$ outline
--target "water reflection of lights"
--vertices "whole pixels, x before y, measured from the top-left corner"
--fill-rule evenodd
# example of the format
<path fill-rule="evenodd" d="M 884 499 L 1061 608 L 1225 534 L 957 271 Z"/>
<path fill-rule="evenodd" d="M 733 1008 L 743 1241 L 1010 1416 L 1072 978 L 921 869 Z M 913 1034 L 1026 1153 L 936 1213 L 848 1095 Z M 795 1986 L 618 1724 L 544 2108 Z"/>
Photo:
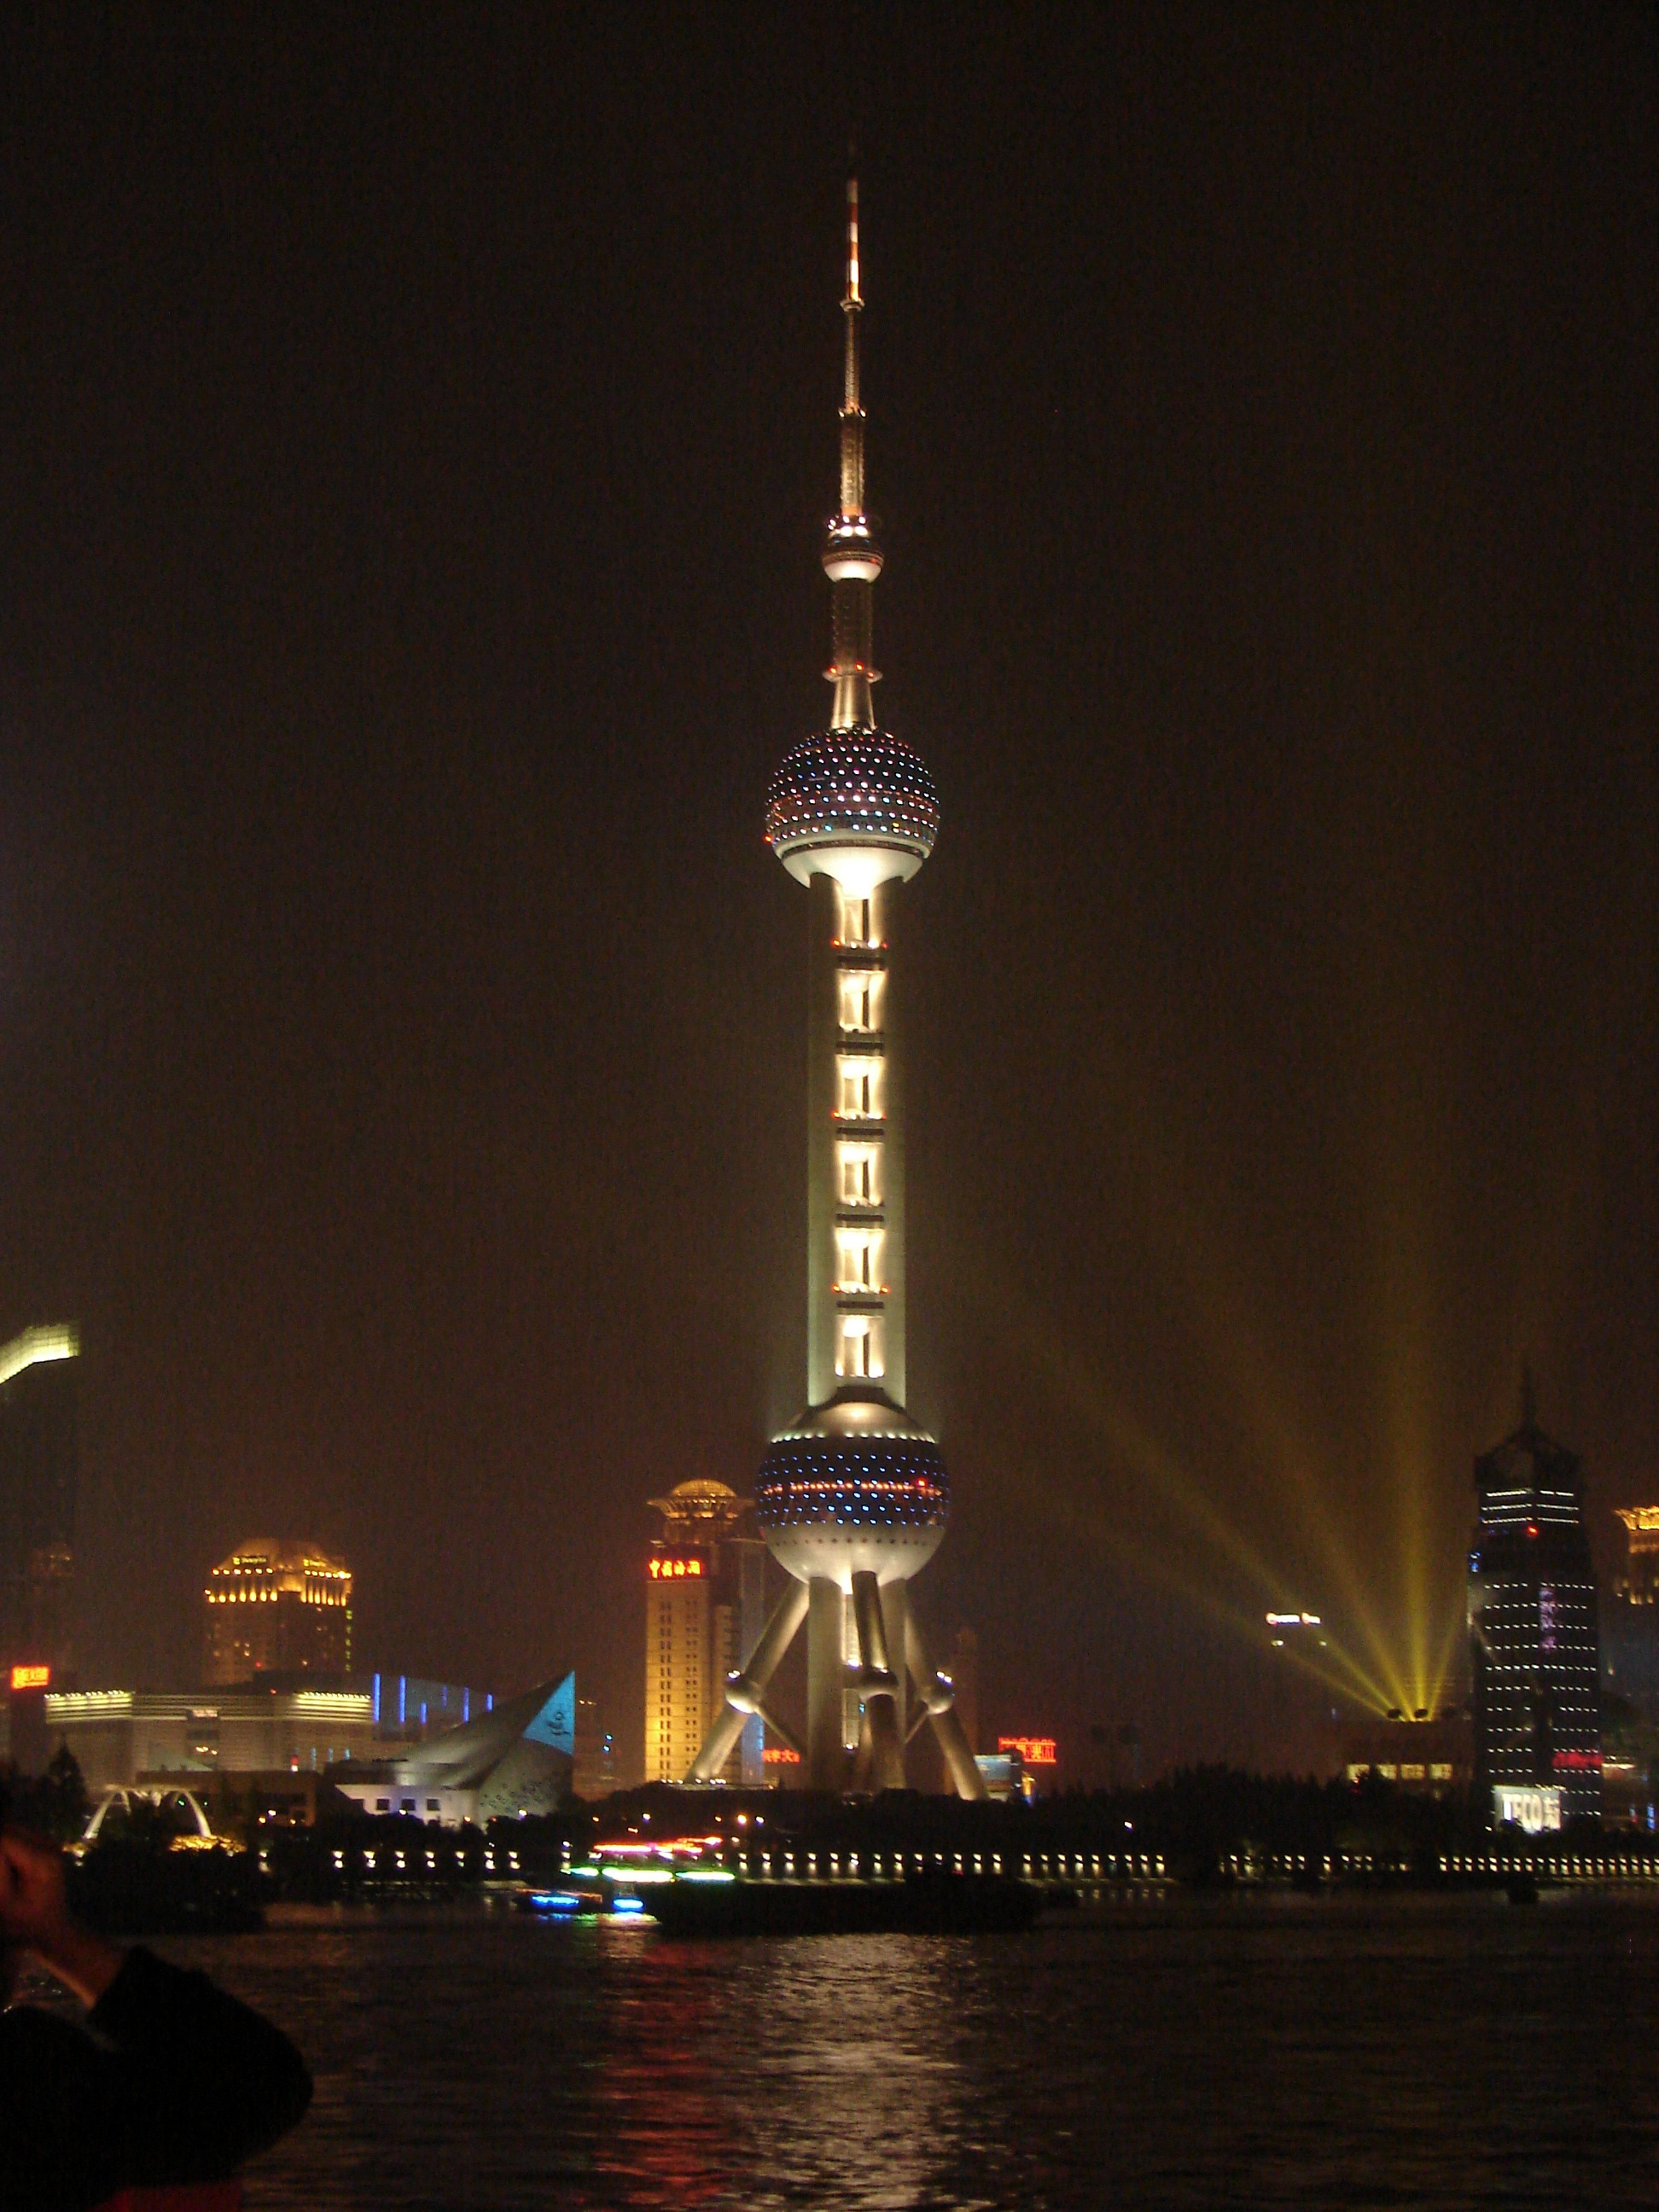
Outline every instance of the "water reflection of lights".
<path fill-rule="evenodd" d="M 961 2202 L 946 2185 L 975 2124 L 972 2096 L 956 2051 L 955 2023 L 963 1995 L 961 1946 L 921 1940 L 843 1937 L 815 1939 L 771 1948 L 759 2004 L 787 2033 L 757 2039 L 753 2073 L 765 2101 L 790 2118 L 769 2153 L 774 2201 L 806 2203 L 828 2172 L 841 2172 L 838 2204 L 869 2207 Z"/>

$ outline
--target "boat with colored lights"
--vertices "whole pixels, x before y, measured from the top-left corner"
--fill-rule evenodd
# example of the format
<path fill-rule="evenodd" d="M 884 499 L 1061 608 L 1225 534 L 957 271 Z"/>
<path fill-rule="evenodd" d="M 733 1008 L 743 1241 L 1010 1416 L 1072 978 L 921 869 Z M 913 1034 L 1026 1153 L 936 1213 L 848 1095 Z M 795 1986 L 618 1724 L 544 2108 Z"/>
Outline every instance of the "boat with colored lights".
<path fill-rule="evenodd" d="M 1042 1893 L 1032 1884 L 1005 1876 L 930 1873 L 900 1881 L 806 1881 L 698 1880 L 683 1875 L 653 1893 L 648 1910 L 666 1931 L 679 1936 L 722 1936 L 888 1933 L 951 1934 L 1025 1930 L 1044 1906 Z"/>

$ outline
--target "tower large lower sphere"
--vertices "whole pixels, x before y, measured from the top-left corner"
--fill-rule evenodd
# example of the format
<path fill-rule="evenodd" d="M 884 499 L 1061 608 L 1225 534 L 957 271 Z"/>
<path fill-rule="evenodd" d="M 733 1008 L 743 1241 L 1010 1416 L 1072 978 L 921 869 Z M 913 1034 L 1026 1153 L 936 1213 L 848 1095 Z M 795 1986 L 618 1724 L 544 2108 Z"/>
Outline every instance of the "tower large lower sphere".
<path fill-rule="evenodd" d="M 975 1796 L 983 1790 L 944 1680 L 930 1670 L 908 1601 L 908 1583 L 939 1547 L 949 1516 L 950 1486 L 938 1444 L 906 1413 L 902 1065 L 893 970 L 899 891 L 932 854 L 939 817 L 932 777 L 917 752 L 876 724 L 872 701 L 872 593 L 884 562 L 864 507 L 863 412 L 860 400 L 857 190 L 849 185 L 840 511 L 830 520 L 822 561 L 832 588 L 832 722 L 788 752 L 772 781 L 767 842 L 811 896 L 807 1405 L 771 1443 L 757 1486 L 757 1515 L 769 1546 L 792 1583 L 747 1662 L 728 1686 L 726 1704 L 690 1771 L 693 1780 L 718 1774 L 746 1717 L 757 1712 L 787 1742 L 792 1734 L 764 1702 L 772 1673 L 805 1618 L 808 1627 L 807 1782 L 816 1789 L 902 1787 L 912 1717 L 931 1719 L 957 1790 Z"/>

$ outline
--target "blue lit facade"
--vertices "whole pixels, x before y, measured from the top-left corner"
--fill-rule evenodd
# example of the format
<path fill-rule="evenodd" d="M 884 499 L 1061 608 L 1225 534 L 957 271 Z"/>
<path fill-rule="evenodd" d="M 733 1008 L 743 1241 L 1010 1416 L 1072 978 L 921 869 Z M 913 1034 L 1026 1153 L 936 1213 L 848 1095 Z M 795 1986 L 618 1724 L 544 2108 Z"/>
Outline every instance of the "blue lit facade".
<path fill-rule="evenodd" d="M 764 1527 L 775 1531 L 807 1524 L 828 1523 L 841 1528 L 944 1528 L 949 1513 L 950 1487 L 942 1457 L 932 1438 L 907 1433 L 893 1438 L 836 1438 L 810 1431 L 776 1437 L 766 1456 L 757 1487 L 757 1508 Z"/>

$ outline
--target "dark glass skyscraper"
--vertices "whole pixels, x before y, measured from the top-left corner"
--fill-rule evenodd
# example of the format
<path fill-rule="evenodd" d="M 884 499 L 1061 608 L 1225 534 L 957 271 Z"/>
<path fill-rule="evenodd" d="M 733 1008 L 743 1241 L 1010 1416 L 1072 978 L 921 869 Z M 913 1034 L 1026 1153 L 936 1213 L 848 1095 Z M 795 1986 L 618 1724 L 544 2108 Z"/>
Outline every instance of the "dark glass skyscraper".
<path fill-rule="evenodd" d="M 73 1326 L 32 1327 L 0 1348 L 0 1662 L 47 1663 L 61 1674 L 70 1658 L 70 1613 L 78 1481 L 78 1336 Z"/>
<path fill-rule="evenodd" d="M 1477 1783 L 1490 1817 L 1496 1817 L 1496 1793 L 1504 1788 L 1559 1792 L 1562 1819 L 1599 1818 L 1601 1799 L 1597 1588 L 1585 1528 L 1580 1464 L 1576 1455 L 1546 1436 L 1537 1425 L 1528 1386 L 1518 1429 L 1474 1463 L 1478 1516 L 1469 1561 L 1468 1597 Z"/>

